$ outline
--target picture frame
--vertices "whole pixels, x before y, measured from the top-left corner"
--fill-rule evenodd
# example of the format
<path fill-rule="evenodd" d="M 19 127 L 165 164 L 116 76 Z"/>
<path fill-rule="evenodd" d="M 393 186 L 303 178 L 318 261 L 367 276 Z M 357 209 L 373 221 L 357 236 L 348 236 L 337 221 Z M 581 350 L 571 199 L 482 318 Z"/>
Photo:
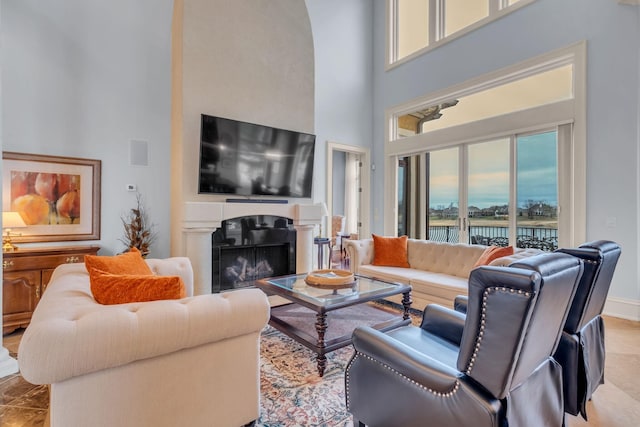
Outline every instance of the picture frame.
<path fill-rule="evenodd" d="M 3 212 L 18 211 L 25 222 L 26 227 L 13 229 L 11 239 L 15 242 L 43 242 L 89 240 L 100 240 L 101 160 L 10 152 L 3 152 L 2 184 L 3 188 Z"/>

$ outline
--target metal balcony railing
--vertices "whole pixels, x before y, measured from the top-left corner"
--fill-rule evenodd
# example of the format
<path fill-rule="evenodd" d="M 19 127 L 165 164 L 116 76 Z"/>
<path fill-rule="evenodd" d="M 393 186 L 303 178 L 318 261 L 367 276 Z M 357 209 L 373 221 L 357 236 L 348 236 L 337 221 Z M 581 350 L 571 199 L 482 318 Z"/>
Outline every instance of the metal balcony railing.
<path fill-rule="evenodd" d="M 557 229 L 533 227 L 517 227 L 517 241 L 515 246 L 519 248 L 535 248 L 547 251 L 552 251 L 558 248 L 558 242 Z M 469 239 L 469 243 L 476 244 L 503 246 L 509 246 L 507 227 L 487 226 L 470 226 L 468 231 Z M 451 226 L 430 226 L 428 238 L 433 241 L 446 242 L 459 242 L 459 232 L 457 226 L 453 225 Z"/>

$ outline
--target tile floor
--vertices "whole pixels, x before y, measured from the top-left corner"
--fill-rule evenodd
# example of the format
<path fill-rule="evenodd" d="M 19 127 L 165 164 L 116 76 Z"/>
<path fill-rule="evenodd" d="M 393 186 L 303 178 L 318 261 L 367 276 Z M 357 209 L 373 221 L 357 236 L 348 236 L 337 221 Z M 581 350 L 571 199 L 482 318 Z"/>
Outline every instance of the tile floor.
<path fill-rule="evenodd" d="M 39 427 L 44 425 L 48 406 L 48 387 L 44 385 L 33 385 L 24 380 L 21 375 L 15 374 L 0 379 L 0 426 L 5 427 Z M 11 356 L 16 357 L 21 336 L 23 331 L 19 330 L 3 337 L 3 345 L 9 352 Z"/>
<path fill-rule="evenodd" d="M 587 406 L 589 420 L 585 421 L 580 417 L 567 416 L 567 427 L 628 427 L 640 425 L 640 323 L 611 317 L 605 317 L 607 355 L 605 377 L 606 383 L 600 386 Z M 43 425 L 48 404 L 48 387 L 29 384 L 18 374 L 0 378 L 0 427 L 39 427 Z M 17 352 L 22 332 L 18 331 L 3 338 L 4 345 L 14 357 Z"/>

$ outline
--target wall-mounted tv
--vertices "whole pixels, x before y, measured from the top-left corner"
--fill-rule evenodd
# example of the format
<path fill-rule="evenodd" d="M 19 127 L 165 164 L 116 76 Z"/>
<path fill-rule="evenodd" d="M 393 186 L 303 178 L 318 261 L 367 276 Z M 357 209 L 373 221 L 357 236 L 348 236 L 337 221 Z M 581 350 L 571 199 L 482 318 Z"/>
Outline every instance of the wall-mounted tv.
<path fill-rule="evenodd" d="M 314 161 L 315 135 L 202 114 L 201 122 L 201 135 L 198 185 L 200 194 L 229 194 L 249 196 L 264 195 L 286 197 L 311 198 Z"/>

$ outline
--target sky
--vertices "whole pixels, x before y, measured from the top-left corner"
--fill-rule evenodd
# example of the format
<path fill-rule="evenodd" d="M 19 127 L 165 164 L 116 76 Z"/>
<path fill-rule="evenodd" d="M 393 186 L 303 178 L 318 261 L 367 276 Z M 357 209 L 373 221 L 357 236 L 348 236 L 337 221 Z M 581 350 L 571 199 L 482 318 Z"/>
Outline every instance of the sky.
<path fill-rule="evenodd" d="M 553 206 L 557 206 L 557 164 L 556 131 L 527 136 L 517 137 L 517 206 L 522 208 L 527 200 L 541 201 Z M 496 205 L 500 206 L 508 204 L 509 184 L 509 139 L 500 139 L 493 141 L 469 145 L 469 206 L 484 208 Z M 458 147 L 431 152 L 430 207 L 458 205 Z"/>

